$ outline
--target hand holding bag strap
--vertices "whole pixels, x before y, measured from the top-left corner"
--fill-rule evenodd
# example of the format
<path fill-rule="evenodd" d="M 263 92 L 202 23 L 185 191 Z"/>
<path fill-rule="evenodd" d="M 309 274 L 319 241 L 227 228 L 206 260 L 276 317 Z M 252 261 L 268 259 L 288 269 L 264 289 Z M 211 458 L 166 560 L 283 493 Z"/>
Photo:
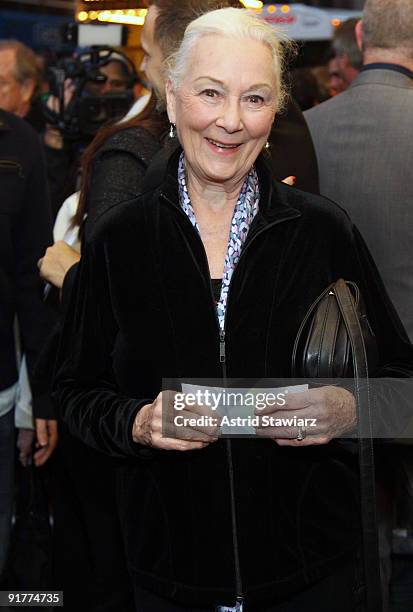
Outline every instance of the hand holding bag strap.
<path fill-rule="evenodd" d="M 367 358 L 363 336 L 352 295 L 344 279 L 339 279 L 334 286 L 334 291 L 348 334 L 352 350 L 356 397 L 358 409 L 358 434 L 361 504 L 363 535 L 364 569 L 366 589 L 367 612 L 379 612 L 383 609 L 382 605 L 376 512 L 375 498 L 374 461 L 371 421 L 371 408 L 369 392 Z M 360 385 L 361 379 L 364 379 L 366 384 Z"/>

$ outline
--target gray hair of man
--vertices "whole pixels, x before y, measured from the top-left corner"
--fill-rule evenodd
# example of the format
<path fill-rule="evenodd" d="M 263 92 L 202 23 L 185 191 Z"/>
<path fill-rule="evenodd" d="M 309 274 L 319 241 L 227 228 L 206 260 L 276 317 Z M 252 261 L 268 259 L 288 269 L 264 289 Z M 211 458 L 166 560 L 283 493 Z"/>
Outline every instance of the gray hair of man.
<path fill-rule="evenodd" d="M 5 39 L 0 41 L 0 51 L 13 51 L 15 55 L 14 77 L 18 83 L 23 84 L 29 81 L 33 81 L 33 98 L 41 94 L 41 80 L 42 72 L 40 59 L 31 49 L 19 41 L 12 39 Z"/>
<path fill-rule="evenodd" d="M 383 49 L 395 51 L 409 59 L 413 59 L 413 0 L 367 0 L 363 12 L 363 40 L 365 49 Z"/>
<path fill-rule="evenodd" d="M 251 12 L 244 9 L 232 8 L 224 8 L 205 13 L 190 23 L 186 29 L 182 42 L 178 50 L 169 57 L 166 62 L 166 71 L 167 77 L 171 82 L 174 90 L 178 89 L 186 70 L 194 47 L 200 38 L 210 35 L 220 35 L 239 40 L 246 39 L 262 42 L 270 50 L 273 61 L 274 81 L 276 89 L 277 103 L 277 111 L 281 110 L 285 101 L 286 93 L 282 78 L 286 54 L 286 47 L 290 47 L 290 41 L 273 27 L 264 20 Z"/>
<path fill-rule="evenodd" d="M 355 31 L 355 27 L 359 20 L 356 18 L 350 18 L 341 23 L 334 31 L 332 45 L 335 54 L 340 57 L 347 55 L 350 63 L 352 67 L 359 70 L 363 64 L 363 57 L 358 45 Z"/>

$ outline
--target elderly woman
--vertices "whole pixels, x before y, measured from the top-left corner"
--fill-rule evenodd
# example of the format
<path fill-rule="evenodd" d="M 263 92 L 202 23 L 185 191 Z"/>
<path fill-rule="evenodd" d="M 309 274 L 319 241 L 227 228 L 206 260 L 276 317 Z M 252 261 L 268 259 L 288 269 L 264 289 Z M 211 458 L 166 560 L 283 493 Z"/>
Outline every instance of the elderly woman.
<path fill-rule="evenodd" d="M 283 99 L 281 49 L 275 30 L 254 15 L 239 9 L 223 9 L 203 15 L 188 26 L 182 45 L 170 63 L 167 93 L 172 137 L 176 131 L 181 147 L 168 158 L 161 154 L 147 173 L 143 197 L 108 211 L 83 255 L 73 304 L 66 323 L 55 390 L 63 417 L 72 432 L 94 448 L 125 460 L 118 472 L 118 502 L 129 566 L 135 587 L 136 609 L 144 611 L 213 610 L 352 612 L 363 608 L 359 566 L 360 531 L 357 468 L 353 455 L 331 440 L 353 429 L 356 418 L 354 397 L 345 389 L 326 387 L 293 394 L 288 406 L 297 414 L 318 419 L 318 428 L 304 439 L 297 428 L 274 430 L 274 439 L 220 439 L 215 428 L 176 428 L 176 435 L 162 435 L 162 426 L 169 417 L 163 410 L 163 378 L 274 378 L 291 376 L 291 355 L 298 328 L 311 303 L 333 280 L 343 277 L 357 282 L 365 298 L 384 364 L 402 363 L 411 374 L 411 351 L 362 242 L 345 213 L 332 203 L 273 181 L 263 155 L 271 125 Z M 192 417 L 203 411 L 200 406 L 185 408 Z"/>

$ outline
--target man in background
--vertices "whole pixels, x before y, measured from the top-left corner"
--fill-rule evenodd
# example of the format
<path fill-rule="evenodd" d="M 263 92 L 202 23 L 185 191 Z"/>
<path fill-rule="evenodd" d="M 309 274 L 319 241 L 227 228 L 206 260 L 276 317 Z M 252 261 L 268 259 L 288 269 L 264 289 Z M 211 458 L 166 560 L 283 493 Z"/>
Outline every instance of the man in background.
<path fill-rule="evenodd" d="M 315 145 L 320 175 L 320 192 L 343 206 L 361 231 L 374 258 L 390 296 L 412 341 L 413 337 L 413 182 L 410 177 L 413 164 L 413 6 L 412 0 L 367 0 L 362 21 L 357 24 L 356 33 L 359 46 L 363 53 L 363 67 L 348 89 L 341 94 L 305 113 Z M 390 556 L 392 517 L 400 505 L 408 506 L 407 521 L 397 525 L 406 535 L 412 532 L 412 500 L 407 500 L 406 491 L 410 490 L 406 483 L 412 480 L 412 446 L 384 447 L 383 461 L 379 462 L 380 485 L 378 498 L 383 594 L 386 602 L 391 571 Z M 413 610 L 413 556 L 403 554 L 393 557 L 393 612 Z M 407 479 L 399 486 L 404 492 L 396 501 L 392 489 L 396 478 L 403 473 L 407 473 Z M 400 543 L 403 550 L 413 550 L 413 538 Z M 386 482 L 384 476 L 387 466 L 391 466 Z"/>
<path fill-rule="evenodd" d="M 11 39 L 0 40 L 0 109 L 23 119 L 35 129 L 44 129 L 44 122 L 39 118 L 40 110 L 37 106 L 41 94 L 42 74 L 42 66 L 40 58 L 28 47 L 19 41 Z M 16 132 L 16 147 L 11 150 L 12 159 L 19 163 L 24 151 L 23 137 L 24 129 L 20 122 L 15 123 L 11 117 L 7 115 L 7 121 L 4 117 L 2 121 L 1 140 L 3 146 L 10 141 L 12 133 Z M 46 419 L 36 419 L 37 432 L 41 439 L 48 439 L 50 430 L 51 443 L 54 449 L 57 439 L 56 421 L 51 418 L 52 412 L 49 408 Z M 50 213 L 50 202 L 47 187 L 47 180 L 43 185 L 39 175 L 38 184 L 33 193 L 33 209 L 46 210 Z M 41 155 L 41 160 L 36 161 L 43 172 L 44 163 L 40 145 L 35 144 L 36 136 L 31 130 L 25 130 L 29 149 L 29 155 L 36 156 Z M 0 177 L 0 186 L 4 200 L 13 195 L 16 199 L 16 207 L 27 206 L 23 201 L 19 201 L 20 194 L 19 190 L 12 194 L 4 193 L 2 181 L 6 180 L 4 167 Z M 1 154 L 6 156 L 2 161 L 8 164 L 8 148 Z M 8 171 L 8 180 L 14 174 L 11 166 Z M 23 176 L 25 184 L 29 184 L 29 176 Z M 30 188 L 24 197 L 30 198 Z M 33 362 L 29 368 L 33 370 Z M 29 162 L 34 164 L 34 158 Z M 24 217 L 21 224 L 25 222 Z M 47 243 L 51 242 L 51 237 Z M 40 202 L 41 197 L 44 201 Z"/>
<path fill-rule="evenodd" d="M 27 118 L 30 112 L 32 103 L 40 93 L 41 81 L 41 66 L 40 61 L 32 50 L 17 40 L 4 40 L 0 42 L 0 108 L 6 111 L 14 114 L 22 118 Z"/>
<path fill-rule="evenodd" d="M 357 42 L 355 29 L 359 20 L 355 18 L 351 18 L 341 23 L 335 30 L 333 35 L 332 46 L 333 56 L 328 65 L 330 77 L 330 87 L 337 94 L 347 89 L 358 75 L 363 64 L 363 56 Z"/>
<path fill-rule="evenodd" d="M 391 298 L 397 309 L 411 340 L 413 340 L 413 185 L 410 177 L 413 160 L 413 3 L 409 0 L 367 0 L 363 18 L 356 29 L 360 47 L 363 51 L 363 68 L 348 90 L 305 113 L 315 146 L 319 167 L 321 193 L 344 206 L 362 233 L 375 260 Z"/>
<path fill-rule="evenodd" d="M 50 314 L 42 300 L 41 284 L 38 277 L 37 260 L 52 241 L 51 218 L 44 163 L 40 142 L 33 129 L 18 117 L 0 110 L 0 287 L 0 525 L 0 580 L 5 565 L 10 535 L 14 493 L 14 409 L 16 401 L 18 373 L 15 344 L 14 321 L 18 320 L 22 349 L 25 353 L 33 396 L 33 412 L 38 419 L 38 449 L 33 457 L 37 466 L 43 464 L 52 453 L 57 441 L 57 422 L 53 421 L 49 393 L 35 384 L 33 373 L 35 364 L 50 330 Z M 31 455 L 31 445 L 33 438 L 19 435 L 20 460 L 25 465 Z"/>

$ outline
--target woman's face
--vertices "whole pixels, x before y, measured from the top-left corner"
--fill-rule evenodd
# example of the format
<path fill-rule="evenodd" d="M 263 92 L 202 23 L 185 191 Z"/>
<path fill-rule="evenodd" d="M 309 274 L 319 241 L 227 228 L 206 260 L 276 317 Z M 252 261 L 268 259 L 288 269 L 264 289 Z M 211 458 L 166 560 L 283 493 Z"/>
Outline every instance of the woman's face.
<path fill-rule="evenodd" d="M 171 83 L 167 83 L 168 114 L 171 122 L 177 125 L 178 136 L 185 152 L 189 179 L 194 177 L 202 183 L 222 185 L 231 189 L 243 181 L 266 142 L 275 114 L 277 92 L 271 52 L 263 43 L 248 39 L 236 40 L 220 35 L 210 35 L 201 38 L 196 44 L 178 89 L 174 92 Z"/>

